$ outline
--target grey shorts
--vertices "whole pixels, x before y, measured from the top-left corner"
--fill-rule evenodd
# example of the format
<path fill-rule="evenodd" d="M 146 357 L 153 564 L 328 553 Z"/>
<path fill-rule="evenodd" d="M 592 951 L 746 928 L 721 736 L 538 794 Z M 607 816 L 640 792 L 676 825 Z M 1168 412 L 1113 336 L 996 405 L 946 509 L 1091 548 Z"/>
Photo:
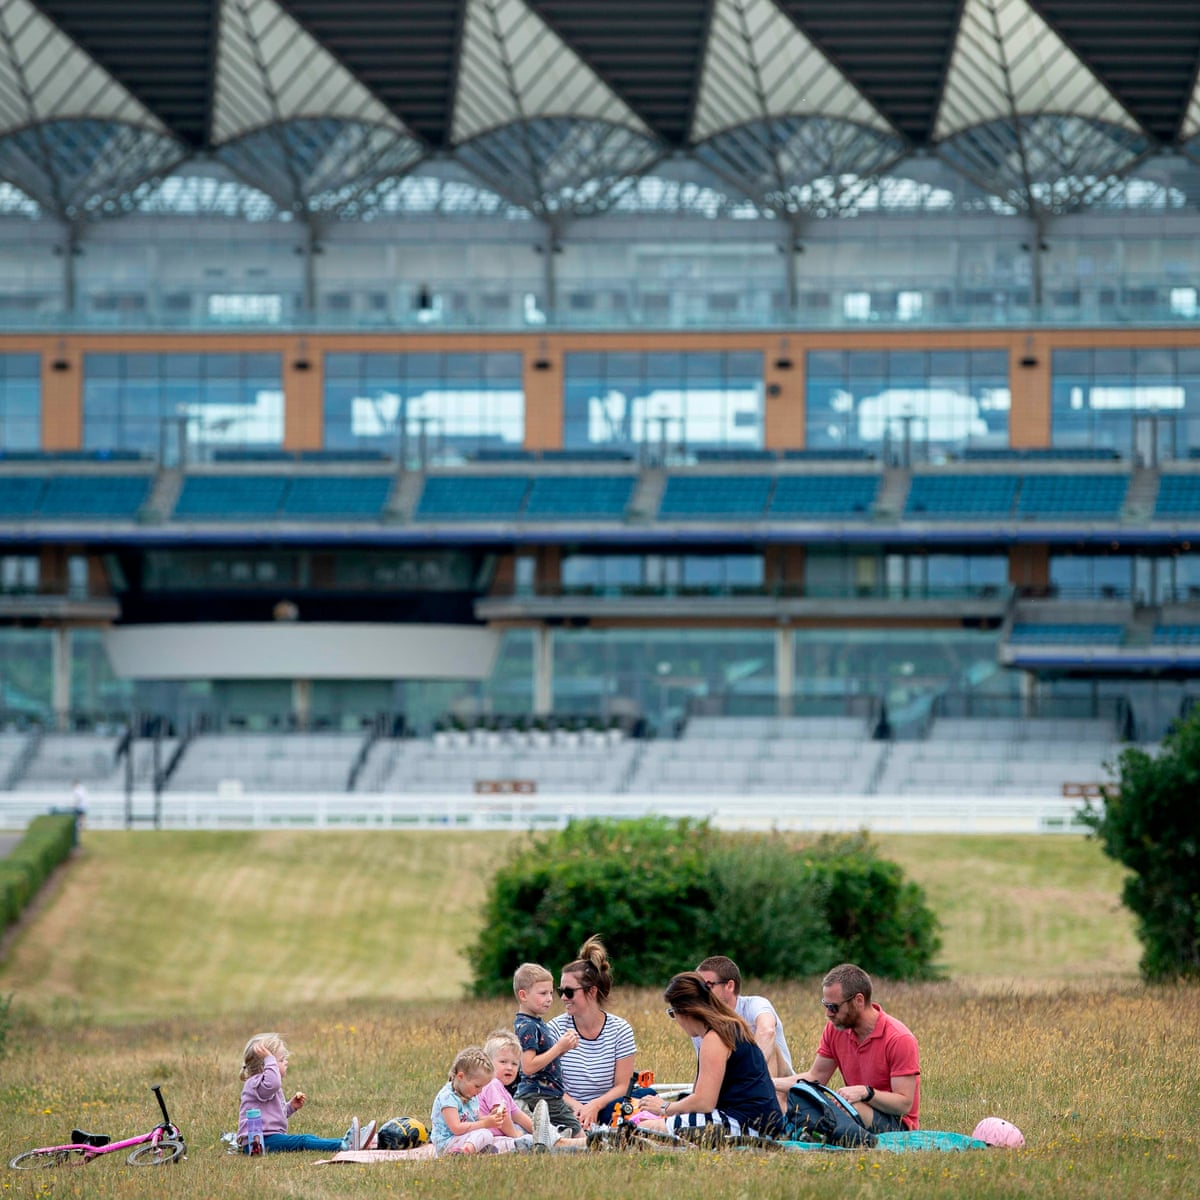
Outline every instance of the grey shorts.
<path fill-rule="evenodd" d="M 905 1127 L 902 1122 L 902 1118 L 898 1115 L 887 1113 L 877 1109 L 872 1109 L 872 1120 L 870 1128 L 873 1133 L 888 1133 L 902 1131 Z"/>
<path fill-rule="evenodd" d="M 569 1136 L 576 1136 L 582 1132 L 582 1128 L 572 1111 L 562 1096 L 546 1096 L 531 1095 L 516 1098 L 521 1108 L 531 1115 L 539 1100 L 546 1100 L 551 1123 Z"/>

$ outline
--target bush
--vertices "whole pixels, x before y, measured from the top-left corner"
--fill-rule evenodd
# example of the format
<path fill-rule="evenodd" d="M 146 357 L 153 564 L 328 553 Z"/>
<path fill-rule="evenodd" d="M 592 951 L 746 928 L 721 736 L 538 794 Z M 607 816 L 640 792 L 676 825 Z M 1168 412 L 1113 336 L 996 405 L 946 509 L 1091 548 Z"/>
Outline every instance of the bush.
<path fill-rule="evenodd" d="M 938 943 L 935 920 L 917 886 L 904 880 L 900 867 L 878 857 L 866 838 L 826 839 L 800 852 L 778 837 L 721 834 L 703 822 L 650 819 L 631 821 L 578 821 L 560 833 L 534 836 L 495 874 L 485 905 L 483 931 L 468 952 L 476 995 L 502 994 L 510 989 L 512 972 L 522 961 L 536 961 L 556 971 L 592 933 L 600 932 L 625 984 L 658 987 L 709 953 L 724 953 L 735 959 L 746 976 L 771 980 L 819 975 L 838 961 L 855 961 L 869 971 L 896 978 L 930 978 Z"/>
<path fill-rule="evenodd" d="M 1133 747 L 1124 751 L 1117 762 L 1119 781 L 1101 808 L 1090 806 L 1079 815 L 1096 832 L 1107 854 L 1134 872 L 1124 885 L 1123 901 L 1137 918 L 1137 932 L 1143 948 L 1140 969 L 1146 981 L 1161 981 L 1177 978 L 1200 978 L 1200 836 L 1196 816 L 1196 798 L 1200 783 L 1200 710 L 1195 711 L 1169 733 L 1157 758 Z"/>
<path fill-rule="evenodd" d="M 0 930 L 15 922 L 54 869 L 70 855 L 75 839 L 75 814 L 37 816 L 29 825 L 23 838 L 0 863 Z"/>

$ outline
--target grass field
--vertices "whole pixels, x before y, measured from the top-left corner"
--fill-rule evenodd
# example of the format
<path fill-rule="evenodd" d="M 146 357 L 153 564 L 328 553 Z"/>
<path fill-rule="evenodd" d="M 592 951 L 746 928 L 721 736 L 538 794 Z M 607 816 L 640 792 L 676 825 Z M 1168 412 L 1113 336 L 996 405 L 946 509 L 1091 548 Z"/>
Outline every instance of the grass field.
<path fill-rule="evenodd" d="M 310 1197 L 400 1195 L 438 1198 L 483 1193 L 510 1200 L 530 1195 L 611 1195 L 617 1190 L 691 1192 L 712 1200 L 853 1194 L 884 1197 L 1191 1197 L 1198 1192 L 1196 1066 L 1200 1061 L 1200 989 L 1144 989 L 1135 978 L 1137 947 L 1117 898 L 1121 875 L 1093 845 L 1073 838 L 886 838 L 880 846 L 925 885 L 945 924 L 947 982 L 909 986 L 881 982 L 881 1001 L 915 1029 L 923 1045 L 923 1126 L 967 1132 L 982 1115 L 1002 1114 L 1025 1129 L 1029 1150 L 962 1154 L 653 1155 L 495 1158 L 370 1166 L 315 1167 L 312 1154 L 252 1161 L 222 1154 L 218 1135 L 235 1123 L 240 1047 L 258 1028 L 281 1027 L 294 1051 L 288 1083 L 311 1097 L 295 1128 L 340 1136 L 353 1113 L 381 1118 L 408 1112 L 425 1118 L 453 1051 L 511 1020 L 511 1003 L 460 1000 L 466 967 L 457 950 L 471 937 L 488 868 L 505 852 L 507 837 L 451 834 L 278 834 L 94 834 L 9 949 L 0 973 L 0 997 L 13 996 L 0 1063 L 0 1155 L 59 1139 L 76 1123 L 118 1137 L 149 1126 L 156 1113 L 147 1084 L 160 1081 L 189 1142 L 189 1160 L 177 1167 L 138 1171 L 110 1159 L 49 1176 L 0 1171 L 5 1196 Z M 634 1023 L 640 1062 L 663 1078 L 691 1078 L 691 1047 L 665 1017 L 658 993 L 618 987 L 611 1007 Z M 807 1062 L 823 1022 L 814 980 L 771 987 L 797 1058 Z"/>

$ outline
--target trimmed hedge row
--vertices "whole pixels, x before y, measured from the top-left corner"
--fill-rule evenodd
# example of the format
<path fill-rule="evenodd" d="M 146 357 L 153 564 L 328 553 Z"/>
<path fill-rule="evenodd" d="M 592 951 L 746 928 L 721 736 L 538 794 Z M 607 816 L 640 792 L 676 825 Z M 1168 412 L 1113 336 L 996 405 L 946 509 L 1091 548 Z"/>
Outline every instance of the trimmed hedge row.
<path fill-rule="evenodd" d="M 23 838 L 6 857 L 0 860 L 0 931 L 15 922 L 55 868 L 69 856 L 75 843 L 75 815 L 69 814 L 41 815 L 30 823 Z"/>
<path fill-rule="evenodd" d="M 840 961 L 854 961 L 870 972 L 896 979 L 935 978 L 933 960 L 939 949 L 938 925 L 918 885 L 905 880 L 901 867 L 879 856 L 865 835 L 821 838 L 802 848 L 777 836 L 723 834 L 704 822 L 655 819 L 574 821 L 559 833 L 536 835 L 518 849 L 493 878 L 485 905 L 482 934 L 468 952 L 476 995 L 498 995 L 510 990 L 512 973 L 522 961 L 537 961 L 555 972 L 592 933 L 601 933 L 623 984 L 660 987 L 670 976 L 712 953 L 729 954 L 747 977 L 772 980 L 818 976 Z"/>

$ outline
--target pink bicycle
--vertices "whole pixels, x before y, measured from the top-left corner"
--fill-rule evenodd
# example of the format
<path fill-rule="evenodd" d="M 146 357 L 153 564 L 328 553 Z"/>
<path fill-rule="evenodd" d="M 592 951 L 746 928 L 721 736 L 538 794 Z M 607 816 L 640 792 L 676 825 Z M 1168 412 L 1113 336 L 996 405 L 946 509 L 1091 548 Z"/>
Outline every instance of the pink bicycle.
<path fill-rule="evenodd" d="M 171 1122 L 161 1090 L 161 1084 L 152 1086 L 164 1120 L 148 1133 L 115 1142 L 108 1136 L 91 1134 L 77 1129 L 72 1131 L 70 1143 L 33 1149 L 18 1155 L 10 1160 L 10 1168 L 32 1170 L 81 1165 L 101 1156 L 135 1147 L 126 1160 L 132 1166 L 157 1166 L 178 1161 L 186 1155 L 185 1141 L 178 1128 Z"/>

